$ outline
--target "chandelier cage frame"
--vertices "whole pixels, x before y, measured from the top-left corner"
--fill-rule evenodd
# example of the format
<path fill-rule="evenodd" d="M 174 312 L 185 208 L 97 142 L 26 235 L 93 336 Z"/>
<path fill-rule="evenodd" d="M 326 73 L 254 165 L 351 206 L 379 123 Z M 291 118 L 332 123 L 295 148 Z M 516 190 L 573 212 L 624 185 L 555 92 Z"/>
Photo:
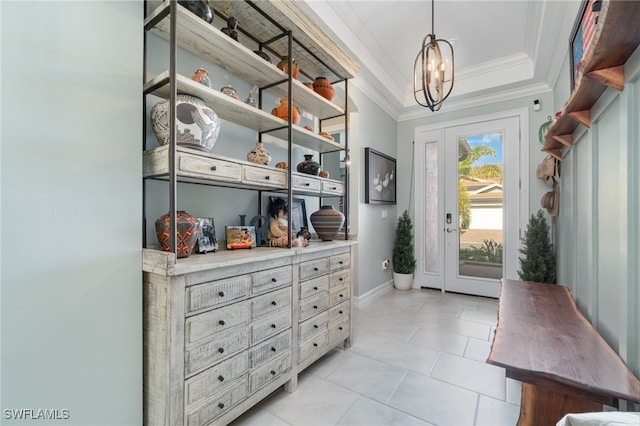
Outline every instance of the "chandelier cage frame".
<path fill-rule="evenodd" d="M 414 98 L 418 104 L 429 109 L 434 112 L 440 110 L 442 104 L 448 97 L 451 93 L 454 85 L 454 52 L 452 44 L 446 40 L 437 38 L 434 29 L 434 0 L 432 0 L 432 29 L 431 33 L 424 37 L 421 48 L 416 56 L 414 63 Z M 447 57 L 450 57 L 450 65 L 447 64 Z M 446 54 L 443 59 L 442 52 L 443 48 Z"/>

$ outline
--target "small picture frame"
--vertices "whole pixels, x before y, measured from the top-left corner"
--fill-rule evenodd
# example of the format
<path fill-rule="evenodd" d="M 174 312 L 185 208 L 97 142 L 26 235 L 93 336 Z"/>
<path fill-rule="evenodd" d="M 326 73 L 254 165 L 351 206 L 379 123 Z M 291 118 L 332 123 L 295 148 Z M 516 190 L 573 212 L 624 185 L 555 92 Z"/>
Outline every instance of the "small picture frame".
<path fill-rule="evenodd" d="M 197 218 L 198 230 L 198 234 L 196 246 L 196 252 L 202 254 L 209 252 L 216 252 L 218 249 L 218 244 L 215 229 L 214 218 Z"/>
<path fill-rule="evenodd" d="M 228 250 L 239 249 L 250 249 L 256 246 L 256 235 L 254 226 L 225 226 L 226 246 Z"/>
<path fill-rule="evenodd" d="M 308 229 L 308 223 L 305 202 L 305 200 L 300 198 L 293 198 L 292 203 L 289 214 L 289 217 L 291 221 L 291 225 L 292 231 L 297 234 L 302 228 Z"/>

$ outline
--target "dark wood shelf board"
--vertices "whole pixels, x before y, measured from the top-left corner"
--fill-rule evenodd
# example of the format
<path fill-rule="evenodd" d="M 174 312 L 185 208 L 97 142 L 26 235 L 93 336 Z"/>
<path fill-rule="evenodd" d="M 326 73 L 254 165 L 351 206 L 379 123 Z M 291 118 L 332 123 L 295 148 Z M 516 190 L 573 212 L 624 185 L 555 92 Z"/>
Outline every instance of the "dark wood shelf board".
<path fill-rule="evenodd" d="M 558 146 L 557 136 L 563 137 L 574 132 L 580 124 L 590 125 L 590 120 L 585 120 L 585 111 L 590 111 L 607 87 L 612 87 L 617 90 L 623 90 L 624 83 L 623 65 L 640 44 L 640 1 L 609 0 L 604 2 L 598 18 L 599 22 L 593 39 L 584 56 L 584 68 L 577 74 L 575 88 L 561 110 L 561 116 L 552 123 L 545 134 L 544 150 L 557 152 Z"/>

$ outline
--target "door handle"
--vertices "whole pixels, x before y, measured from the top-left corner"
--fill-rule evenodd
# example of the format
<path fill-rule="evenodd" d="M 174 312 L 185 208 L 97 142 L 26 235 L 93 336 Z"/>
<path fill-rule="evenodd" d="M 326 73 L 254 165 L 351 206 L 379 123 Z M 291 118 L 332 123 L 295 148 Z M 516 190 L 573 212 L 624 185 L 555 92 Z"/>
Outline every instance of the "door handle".
<path fill-rule="evenodd" d="M 456 231 L 458 230 L 455 228 L 446 228 L 446 232 L 450 233 Z"/>

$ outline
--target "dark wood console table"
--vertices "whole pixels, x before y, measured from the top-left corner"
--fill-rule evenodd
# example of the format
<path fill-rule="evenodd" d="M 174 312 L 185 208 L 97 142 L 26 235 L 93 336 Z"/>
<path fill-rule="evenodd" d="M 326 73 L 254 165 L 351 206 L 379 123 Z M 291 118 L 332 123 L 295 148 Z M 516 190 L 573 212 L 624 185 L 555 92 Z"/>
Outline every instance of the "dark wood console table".
<path fill-rule="evenodd" d="M 523 382 L 519 425 L 554 425 L 567 413 L 602 411 L 602 405 L 617 406 L 618 398 L 640 403 L 640 382 L 576 307 L 568 289 L 562 286 L 503 279 L 499 306 L 498 325 L 487 363 L 506 368 L 507 377 Z"/>

